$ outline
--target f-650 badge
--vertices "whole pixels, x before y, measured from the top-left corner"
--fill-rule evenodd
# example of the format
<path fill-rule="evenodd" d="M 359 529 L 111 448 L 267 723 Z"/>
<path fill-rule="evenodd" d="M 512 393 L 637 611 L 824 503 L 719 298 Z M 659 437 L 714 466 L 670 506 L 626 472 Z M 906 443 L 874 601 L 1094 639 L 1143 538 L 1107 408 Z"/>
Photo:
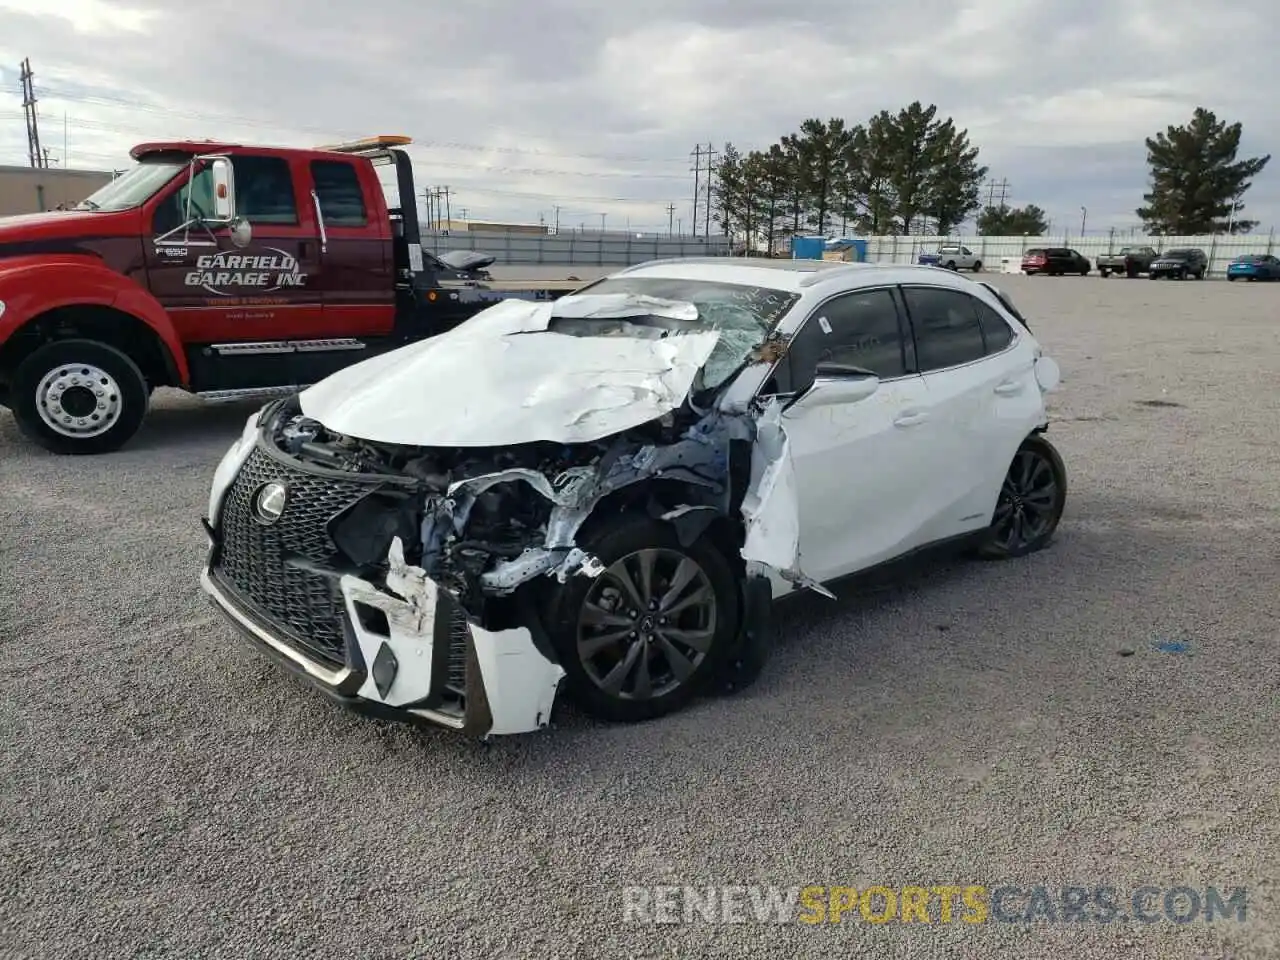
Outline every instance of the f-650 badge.
<path fill-rule="evenodd" d="M 266 247 L 267 254 L 225 253 L 202 255 L 197 260 L 196 269 L 186 274 L 184 284 L 189 287 L 199 287 L 215 295 L 230 297 L 243 296 L 246 289 L 264 293 L 291 287 L 304 287 L 308 276 L 301 271 L 297 260 L 285 251 L 275 248 Z"/>

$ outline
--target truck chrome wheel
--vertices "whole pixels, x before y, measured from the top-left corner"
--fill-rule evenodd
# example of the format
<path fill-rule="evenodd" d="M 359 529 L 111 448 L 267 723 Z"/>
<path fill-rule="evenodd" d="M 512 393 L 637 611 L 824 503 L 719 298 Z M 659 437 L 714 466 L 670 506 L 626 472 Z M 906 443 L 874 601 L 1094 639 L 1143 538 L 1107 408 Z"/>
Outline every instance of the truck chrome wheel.
<path fill-rule="evenodd" d="M 109 430 L 119 419 L 122 410 L 121 391 L 115 379 L 102 369 L 93 365 L 74 363 L 60 366 L 48 372 L 39 382 L 36 388 L 37 409 L 42 420 L 51 430 L 62 436 L 73 438 L 86 438 L 98 436 Z"/>
<path fill-rule="evenodd" d="M 583 602 L 578 624 L 577 651 L 586 676 L 606 695 L 627 700 L 646 700 L 667 695 L 692 677 L 710 651 L 717 635 L 717 594 L 707 573 L 693 558 L 675 550 L 660 548 L 638 550 L 621 557 L 598 577 Z"/>

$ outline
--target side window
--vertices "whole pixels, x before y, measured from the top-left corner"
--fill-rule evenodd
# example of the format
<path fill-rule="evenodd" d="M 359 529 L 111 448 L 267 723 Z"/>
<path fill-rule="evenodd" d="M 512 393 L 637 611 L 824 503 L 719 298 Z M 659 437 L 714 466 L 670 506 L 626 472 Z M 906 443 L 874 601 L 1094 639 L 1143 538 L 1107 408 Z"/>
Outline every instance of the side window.
<path fill-rule="evenodd" d="M 836 297 L 817 309 L 796 335 L 788 354 L 794 388 L 804 387 L 812 381 L 816 365 L 825 360 L 869 369 L 883 379 L 904 376 L 907 370 L 902 331 L 897 305 L 891 290 L 877 289 L 853 292 Z"/>
<path fill-rule="evenodd" d="M 212 170 L 206 167 L 185 183 L 156 208 L 153 218 L 153 235 L 158 236 L 181 227 L 186 221 L 188 198 L 191 198 L 191 212 L 193 216 L 212 213 L 214 204 Z"/>
<path fill-rule="evenodd" d="M 1014 335 L 1013 331 L 1006 320 L 995 310 L 981 301 L 973 297 L 973 303 L 977 313 L 985 345 L 985 353 L 989 355 L 997 353 L 1005 349 L 1012 342 Z"/>
<path fill-rule="evenodd" d="M 235 178 L 237 213 L 246 217 L 250 223 L 295 225 L 299 222 L 292 177 L 287 161 L 278 157 L 256 156 L 234 156 L 232 160 Z"/>
<path fill-rule="evenodd" d="M 972 298 L 961 292 L 937 288 L 915 287 L 905 289 L 906 302 L 914 330 L 920 371 L 926 372 L 958 365 L 980 359 L 986 352 L 981 328 Z"/>
<path fill-rule="evenodd" d="M 359 227 L 367 225 L 367 216 L 363 193 L 356 170 L 352 164 L 345 161 L 312 161 L 310 168 L 325 225 Z"/>

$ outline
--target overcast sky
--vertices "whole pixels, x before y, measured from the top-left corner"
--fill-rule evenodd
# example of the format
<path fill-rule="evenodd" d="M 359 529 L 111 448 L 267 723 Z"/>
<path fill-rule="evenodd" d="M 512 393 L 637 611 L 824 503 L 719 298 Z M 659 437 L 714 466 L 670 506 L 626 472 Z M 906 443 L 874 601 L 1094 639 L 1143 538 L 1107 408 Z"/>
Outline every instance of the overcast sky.
<path fill-rule="evenodd" d="M 861 0 L 449 0 L 379 0 L 321 5 L 309 0 L 209 3 L 151 0 L 0 0 L 0 163 L 27 163 L 17 66 L 27 56 L 36 74 L 43 145 L 71 167 L 124 168 L 129 145 L 145 139 L 191 137 L 307 145 L 383 132 L 412 135 L 419 184 L 448 184 L 453 215 L 535 221 L 559 215 L 562 227 L 586 225 L 665 231 L 669 202 L 687 232 L 693 193 L 692 151 L 696 143 L 731 141 L 745 149 L 766 146 L 810 116 L 840 116 L 852 123 L 920 98 L 967 128 L 994 180 L 1007 179 L 1009 202 L 1044 206 L 1055 226 L 1077 232 L 1085 206 L 1089 232 L 1134 226 L 1146 179 L 1144 137 L 1188 118 L 1199 103 L 1245 125 L 1243 156 L 1277 151 L 1280 21 L 1267 3 L 1206 4 L 1199 0 L 920 0 L 899 4 Z M 1246 196 L 1247 214 L 1262 221 L 1261 232 L 1280 219 L 1279 158 Z"/>

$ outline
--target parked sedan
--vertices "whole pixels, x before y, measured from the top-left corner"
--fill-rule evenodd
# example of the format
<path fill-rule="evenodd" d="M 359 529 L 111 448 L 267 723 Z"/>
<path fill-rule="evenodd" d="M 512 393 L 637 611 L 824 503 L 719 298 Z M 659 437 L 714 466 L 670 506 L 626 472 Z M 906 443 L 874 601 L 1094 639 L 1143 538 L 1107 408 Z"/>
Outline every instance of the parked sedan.
<path fill-rule="evenodd" d="M 982 271 L 982 261 L 978 255 L 965 246 L 957 244 L 940 246 L 936 253 L 922 253 L 917 260 L 920 265 L 940 266 L 953 270 L 971 270 L 976 273 Z"/>
<path fill-rule="evenodd" d="M 1022 257 L 1022 272 L 1028 275 L 1044 274 L 1049 275 L 1078 274 L 1087 275 L 1092 268 L 1089 259 L 1074 249 L 1051 247 L 1027 249 Z"/>
<path fill-rule="evenodd" d="M 254 414 L 214 473 L 205 525 L 211 544 L 201 583 L 214 604 L 257 648 L 346 706 L 393 719 L 439 724 L 481 737 L 544 728 L 561 688 L 600 719 L 635 722 L 671 712 L 705 689 L 738 689 L 759 674 L 770 643 L 770 605 L 785 596 L 832 596 L 826 584 L 927 547 L 965 547 L 997 561 L 1024 556 L 1049 544 L 1063 511 L 1068 481 L 1062 460 L 1046 436 L 1045 394 L 1057 385 L 1060 373 L 1000 290 L 950 272 L 921 267 L 726 258 L 659 261 L 625 269 L 553 303 L 510 300 L 491 307 L 447 333 L 359 363 Z"/>
<path fill-rule="evenodd" d="M 1149 278 L 1153 280 L 1164 278 L 1175 278 L 1184 280 L 1190 278 L 1201 280 L 1207 275 L 1208 259 L 1204 251 L 1197 248 L 1177 248 L 1165 252 L 1152 262 L 1149 271 Z"/>
<path fill-rule="evenodd" d="M 1228 265 L 1226 276 L 1230 282 L 1239 279 L 1256 280 L 1275 280 L 1280 279 L 1280 258 L 1267 254 L 1265 255 L 1246 255 L 1237 257 Z"/>

